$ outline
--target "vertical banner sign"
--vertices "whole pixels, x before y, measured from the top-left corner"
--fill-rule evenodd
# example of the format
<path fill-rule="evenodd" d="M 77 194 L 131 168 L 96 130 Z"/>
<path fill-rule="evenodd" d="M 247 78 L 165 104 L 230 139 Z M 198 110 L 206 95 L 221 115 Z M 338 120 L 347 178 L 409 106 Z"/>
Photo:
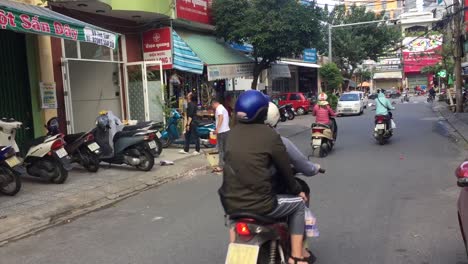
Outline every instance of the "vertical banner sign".
<path fill-rule="evenodd" d="M 55 82 L 48 83 L 44 82 L 40 82 L 40 83 L 41 105 L 42 109 L 56 109 L 58 108 L 57 103 L 56 90 L 56 86 Z"/>
<path fill-rule="evenodd" d="M 163 69 L 172 69 L 173 64 L 172 55 L 172 36 L 170 27 L 163 28 L 155 29 L 145 32 L 143 35 L 143 43 L 144 61 L 161 61 L 162 63 Z"/>
<path fill-rule="evenodd" d="M 207 24 L 212 24 L 211 9 L 212 0 L 176 0 L 176 4 L 177 18 Z"/>

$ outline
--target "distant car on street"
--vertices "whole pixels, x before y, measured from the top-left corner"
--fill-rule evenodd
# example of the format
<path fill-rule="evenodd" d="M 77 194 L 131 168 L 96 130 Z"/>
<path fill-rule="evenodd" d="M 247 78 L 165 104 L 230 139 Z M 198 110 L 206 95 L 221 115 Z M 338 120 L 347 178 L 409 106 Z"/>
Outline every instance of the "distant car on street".
<path fill-rule="evenodd" d="M 340 115 L 358 114 L 362 114 L 364 110 L 364 106 L 360 97 L 358 93 L 343 93 L 339 99 L 337 106 L 337 114 Z"/>
<path fill-rule="evenodd" d="M 360 98 L 361 102 L 362 106 L 363 104 L 363 109 L 366 109 L 368 104 L 368 99 L 365 94 L 364 92 L 360 91 L 350 91 L 352 92 L 348 92 L 351 93 L 358 94 Z"/>
<path fill-rule="evenodd" d="M 301 92 L 287 92 L 289 93 L 284 93 L 277 96 L 278 101 L 278 105 L 281 106 L 289 104 L 293 104 L 292 105 L 298 115 L 302 115 L 306 114 L 312 110 L 312 105 L 310 100 Z"/>
<path fill-rule="evenodd" d="M 368 98 L 368 99 L 375 100 L 378 96 L 378 94 L 377 93 L 373 93 L 369 95 Z"/>

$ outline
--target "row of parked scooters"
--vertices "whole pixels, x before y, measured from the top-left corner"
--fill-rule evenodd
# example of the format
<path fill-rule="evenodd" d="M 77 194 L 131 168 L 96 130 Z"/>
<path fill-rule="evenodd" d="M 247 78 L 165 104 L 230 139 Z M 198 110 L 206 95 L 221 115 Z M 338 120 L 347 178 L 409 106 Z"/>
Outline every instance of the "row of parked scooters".
<path fill-rule="evenodd" d="M 115 164 L 126 164 L 134 167 L 142 171 L 150 171 L 154 165 L 154 158 L 159 156 L 162 152 L 161 133 L 157 130 L 165 127 L 161 123 L 149 122 L 141 122 L 131 126 L 123 124 L 120 119 L 111 112 L 101 112 L 96 121 L 96 126 L 89 131 L 65 136 L 60 132 L 58 118 L 53 118 L 48 121 L 46 127 L 48 132 L 46 136 L 36 138 L 26 146 L 27 153 L 22 157 L 15 139 L 17 130 L 21 128 L 22 123 L 12 119 L 2 118 L 0 123 L 0 193 L 13 196 L 21 189 L 21 181 L 20 176 L 27 174 L 31 176 L 40 178 L 56 184 L 61 184 L 65 182 L 68 176 L 68 171 L 72 169 L 72 163 L 80 164 L 90 172 L 98 172 L 100 162 Z"/>

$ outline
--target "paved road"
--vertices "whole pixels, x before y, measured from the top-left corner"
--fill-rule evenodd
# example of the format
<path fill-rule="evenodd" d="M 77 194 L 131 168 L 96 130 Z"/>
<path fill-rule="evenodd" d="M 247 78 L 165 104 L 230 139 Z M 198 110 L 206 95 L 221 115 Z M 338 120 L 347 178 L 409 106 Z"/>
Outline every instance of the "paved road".
<path fill-rule="evenodd" d="M 344 117 L 338 119 L 339 131 L 339 141 L 334 152 L 320 163 L 329 170 L 327 174 L 308 179 L 312 190 L 312 208 L 319 218 L 321 237 L 310 243 L 319 258 L 318 263 L 336 264 L 347 263 L 423 264 L 428 263 L 467 264 L 457 223 L 455 202 L 458 192 L 453 174 L 454 169 L 463 154 L 457 150 L 441 124 L 425 103 L 397 105 L 398 110 L 394 112 L 397 122 L 398 132 L 388 145 L 378 146 L 371 136 L 373 117 L 370 111 L 359 117 Z M 136 263 L 223 263 L 226 247 L 227 233 L 223 226 L 222 212 L 216 191 L 221 182 L 221 176 L 207 174 L 177 182 L 138 195 L 107 209 L 87 215 L 74 221 L 0 248 L 1 263 L 74 263 L 113 263 L 117 264 Z M 309 152 L 309 130 L 297 134 L 297 127 L 284 125 L 282 131 L 290 134 L 305 154 Z M 311 117 L 303 117 L 296 123 L 307 129 L 311 121 Z"/>

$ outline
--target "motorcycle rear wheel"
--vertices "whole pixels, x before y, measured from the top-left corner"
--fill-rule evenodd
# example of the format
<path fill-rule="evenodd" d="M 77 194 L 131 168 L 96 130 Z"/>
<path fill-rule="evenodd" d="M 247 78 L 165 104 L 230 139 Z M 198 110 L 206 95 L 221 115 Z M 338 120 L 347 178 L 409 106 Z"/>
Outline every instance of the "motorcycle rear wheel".
<path fill-rule="evenodd" d="M 327 157 L 329 153 L 329 148 L 327 144 L 328 143 L 322 143 L 322 144 L 319 150 L 319 156 L 322 158 Z"/>
<path fill-rule="evenodd" d="M 286 122 L 287 120 L 288 119 L 284 116 L 281 116 L 280 119 L 281 122 Z"/>
<path fill-rule="evenodd" d="M 143 154 L 139 156 L 140 160 L 144 160 L 145 161 L 141 161 L 139 165 L 136 166 L 139 170 L 144 171 L 149 171 L 153 168 L 155 161 L 154 163 L 154 158 L 152 154 L 147 150 L 144 150 L 140 153 Z"/>
<path fill-rule="evenodd" d="M 291 111 L 288 112 L 289 116 L 288 114 L 288 120 L 293 120 L 295 117 L 295 113 Z"/>
<path fill-rule="evenodd" d="M 68 177 L 68 172 L 62 165 L 57 162 L 55 162 L 55 164 L 56 176 L 51 178 L 50 181 L 51 182 L 57 184 L 63 184 L 66 180 Z"/>
<path fill-rule="evenodd" d="M 7 177 L 11 179 L 11 182 L 7 184 L 4 186 L 0 186 L 0 193 L 5 194 L 3 195 L 13 196 L 17 194 L 20 190 L 22 185 L 20 177 L 8 168 L 0 168 L 0 173 L 4 173 Z"/>
<path fill-rule="evenodd" d="M 160 138 L 160 143 L 161 141 L 162 148 L 166 148 L 172 145 L 173 140 L 170 138 Z"/>
<path fill-rule="evenodd" d="M 100 159 L 96 155 L 90 154 L 86 154 L 89 155 L 88 159 L 88 163 L 87 163 L 82 166 L 86 167 L 84 168 L 90 172 L 97 172 L 99 169 Z"/>

